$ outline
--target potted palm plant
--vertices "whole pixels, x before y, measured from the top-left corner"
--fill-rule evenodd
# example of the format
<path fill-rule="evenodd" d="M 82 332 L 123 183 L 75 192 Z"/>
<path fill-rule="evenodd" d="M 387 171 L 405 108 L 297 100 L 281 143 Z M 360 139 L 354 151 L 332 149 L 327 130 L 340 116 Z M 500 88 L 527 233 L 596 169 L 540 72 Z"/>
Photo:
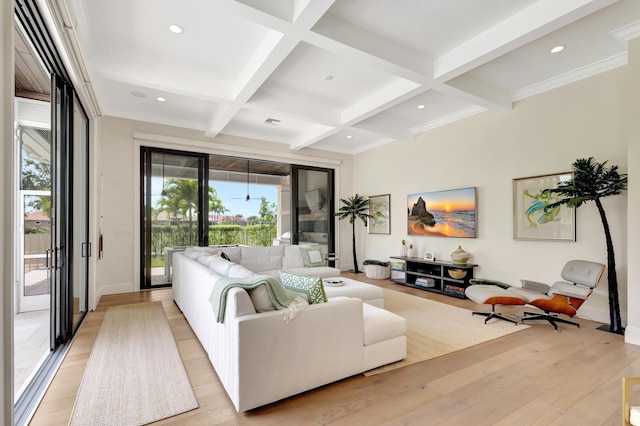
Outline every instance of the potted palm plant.
<path fill-rule="evenodd" d="M 607 167 L 607 161 L 600 163 L 596 162 L 593 157 L 585 159 L 577 159 L 572 166 L 574 174 L 571 180 L 560 183 L 558 187 L 547 191 L 560 195 L 563 199 L 549 205 L 544 210 L 550 210 L 565 203 L 569 207 L 577 208 L 589 201 L 593 201 L 598 209 L 603 226 L 606 240 L 607 257 L 608 296 L 610 319 L 609 331 L 618 334 L 623 334 L 624 330 L 621 319 L 614 247 L 606 214 L 601 199 L 609 196 L 621 194 L 627 187 L 627 174 L 619 174 L 617 165 Z"/>
<path fill-rule="evenodd" d="M 337 212 L 333 213 L 341 220 L 349 218 L 349 222 L 352 226 L 352 241 L 353 249 L 354 273 L 360 273 L 358 266 L 356 251 L 355 224 L 357 219 L 361 219 L 366 227 L 368 223 L 368 219 L 374 217 L 368 213 L 369 200 L 366 198 L 356 193 L 355 195 L 345 199 L 340 199 L 342 205 Z"/>

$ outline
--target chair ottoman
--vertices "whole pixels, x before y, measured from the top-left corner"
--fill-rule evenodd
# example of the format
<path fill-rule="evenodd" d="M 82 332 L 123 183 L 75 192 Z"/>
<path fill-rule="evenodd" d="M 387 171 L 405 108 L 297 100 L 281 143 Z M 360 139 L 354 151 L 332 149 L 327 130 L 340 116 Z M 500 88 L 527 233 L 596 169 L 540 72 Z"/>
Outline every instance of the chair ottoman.
<path fill-rule="evenodd" d="M 467 297 L 477 303 L 484 304 L 489 304 L 493 307 L 491 312 L 472 312 L 473 315 L 481 315 L 486 316 L 485 323 L 492 318 L 496 318 L 517 324 L 517 321 L 510 319 L 495 311 L 495 305 L 523 305 L 526 303 L 524 298 L 497 285 L 479 284 L 474 284 L 466 288 L 465 293 Z"/>

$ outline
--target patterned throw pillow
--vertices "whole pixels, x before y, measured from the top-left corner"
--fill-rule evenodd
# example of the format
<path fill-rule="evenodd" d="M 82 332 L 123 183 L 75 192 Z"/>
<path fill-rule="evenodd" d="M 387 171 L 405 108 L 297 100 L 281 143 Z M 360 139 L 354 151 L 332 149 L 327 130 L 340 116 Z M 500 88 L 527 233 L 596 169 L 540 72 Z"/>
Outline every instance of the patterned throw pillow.
<path fill-rule="evenodd" d="M 288 273 L 284 271 L 280 271 L 281 282 L 285 288 L 300 295 L 307 300 L 308 304 L 315 304 L 327 302 L 327 298 L 321 277 L 314 277 L 304 276 Z"/>
<path fill-rule="evenodd" d="M 300 252 L 302 256 L 303 262 L 304 267 L 313 267 L 324 266 L 324 261 L 321 250 L 318 248 L 300 247 Z"/>

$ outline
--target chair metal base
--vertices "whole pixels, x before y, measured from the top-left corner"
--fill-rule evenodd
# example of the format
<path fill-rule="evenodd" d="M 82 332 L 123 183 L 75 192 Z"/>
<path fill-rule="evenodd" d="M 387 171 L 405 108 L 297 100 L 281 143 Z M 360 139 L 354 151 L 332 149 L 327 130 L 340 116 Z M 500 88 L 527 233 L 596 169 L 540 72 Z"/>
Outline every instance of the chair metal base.
<path fill-rule="evenodd" d="M 524 317 L 522 317 L 522 321 L 531 320 L 547 320 L 554 328 L 557 332 L 558 328 L 557 322 L 567 324 L 574 325 L 580 328 L 580 324 L 578 323 L 567 320 L 560 318 L 556 315 L 551 314 L 548 312 L 543 313 L 524 312 Z"/>
<path fill-rule="evenodd" d="M 478 312 L 476 311 L 472 312 L 472 315 L 478 315 L 487 316 L 487 317 L 484 322 L 487 323 L 490 319 L 495 318 L 514 323 L 516 325 L 518 325 L 517 321 L 510 319 L 495 311 L 495 305 L 492 305 L 492 312 Z"/>

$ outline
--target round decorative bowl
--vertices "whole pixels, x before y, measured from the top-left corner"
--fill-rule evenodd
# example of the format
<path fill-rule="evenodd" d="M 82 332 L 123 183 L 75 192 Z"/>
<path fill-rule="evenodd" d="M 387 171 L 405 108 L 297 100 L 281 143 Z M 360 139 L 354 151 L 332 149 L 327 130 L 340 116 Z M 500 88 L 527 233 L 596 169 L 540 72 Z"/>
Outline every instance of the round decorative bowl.
<path fill-rule="evenodd" d="M 457 279 L 462 279 L 466 276 L 467 272 L 468 271 L 457 269 L 450 269 L 449 268 L 448 273 L 452 278 Z"/>

